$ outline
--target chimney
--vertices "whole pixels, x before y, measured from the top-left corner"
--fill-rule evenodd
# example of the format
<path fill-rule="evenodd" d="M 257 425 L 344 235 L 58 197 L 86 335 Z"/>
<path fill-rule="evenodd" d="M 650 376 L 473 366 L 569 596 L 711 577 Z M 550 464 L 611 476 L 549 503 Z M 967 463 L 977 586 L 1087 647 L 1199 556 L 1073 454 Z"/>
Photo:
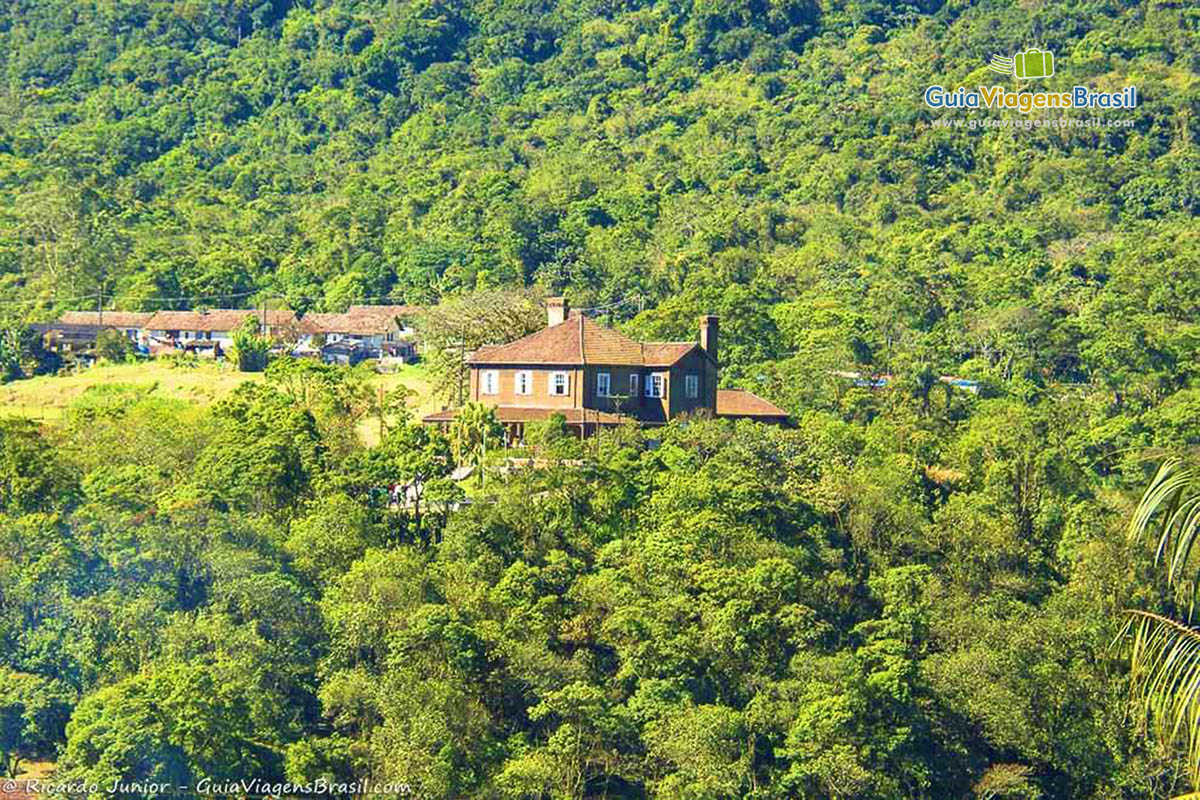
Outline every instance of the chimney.
<path fill-rule="evenodd" d="M 708 315 L 700 317 L 700 346 L 709 356 L 714 362 L 719 364 L 718 357 L 718 317 L 713 315 Z"/>
<path fill-rule="evenodd" d="M 552 297 L 546 299 L 547 313 L 547 326 L 552 327 L 566 321 L 569 315 L 569 303 L 565 297 Z"/>

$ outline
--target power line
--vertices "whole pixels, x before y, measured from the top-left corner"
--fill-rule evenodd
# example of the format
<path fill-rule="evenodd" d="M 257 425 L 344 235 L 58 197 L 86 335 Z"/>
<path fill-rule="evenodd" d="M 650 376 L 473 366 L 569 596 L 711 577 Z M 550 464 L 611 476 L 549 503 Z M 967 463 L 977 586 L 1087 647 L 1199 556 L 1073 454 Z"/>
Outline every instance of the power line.
<path fill-rule="evenodd" d="M 216 295 L 194 295 L 167 297 L 127 295 L 106 295 L 105 298 L 114 302 L 131 302 L 159 304 L 177 302 L 193 302 L 238 299 L 264 294 L 270 290 L 255 290 L 245 292 Z M 99 293 L 92 293 L 84 296 L 63 299 L 51 298 L 0 301 L 0 305 L 6 306 L 23 305 L 27 306 L 77 304 L 94 301 Z M 318 302 L 326 298 L 301 295 L 289 296 L 275 293 L 267 296 L 271 298 Z M 356 298 L 355 302 L 360 303 L 382 301 L 397 302 L 401 299 L 388 295 Z"/>
<path fill-rule="evenodd" d="M 579 313 L 590 312 L 597 312 L 614 309 L 629 304 L 641 301 L 641 296 L 632 296 L 634 297 L 625 298 L 602 306 L 588 307 L 578 309 Z"/>
<path fill-rule="evenodd" d="M 207 295 L 186 295 L 165 297 L 146 295 L 108 295 L 103 298 L 114 303 L 147 303 L 159 305 L 170 303 L 183 303 L 194 304 L 199 302 L 241 299 L 263 294 L 272 290 L 260 289 L 234 293 Z M 74 305 L 92 302 L 100 296 L 98 292 L 71 298 L 37 298 L 0 301 L 0 307 L 49 305 L 53 306 Z M 602 305 L 576 309 L 580 313 L 597 313 L 635 304 L 643 307 L 645 298 L 639 294 Z M 392 303 L 403 302 L 403 298 L 397 298 L 393 294 L 356 298 L 354 302 L 360 304 L 382 301 Z M 327 298 L 304 295 L 285 295 L 275 292 L 267 297 L 296 301 L 321 302 Z"/>

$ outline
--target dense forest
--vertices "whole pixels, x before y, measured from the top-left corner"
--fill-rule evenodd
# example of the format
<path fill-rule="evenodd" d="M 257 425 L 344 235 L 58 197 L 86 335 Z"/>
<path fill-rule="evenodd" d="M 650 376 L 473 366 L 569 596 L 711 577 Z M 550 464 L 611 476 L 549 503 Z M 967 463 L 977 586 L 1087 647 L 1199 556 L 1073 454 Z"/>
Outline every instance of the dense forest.
<path fill-rule="evenodd" d="M 404 783 L 420 798 L 829 798 L 1167 798 L 1190 789 L 1188 760 L 1147 733 L 1131 697 L 1125 608 L 1187 619 L 1195 585 L 1166 583 L 1149 544 L 1126 536 L 1137 500 L 1162 460 L 1200 445 L 1200 11 L 1185 2 L 878 2 L 867 0 L 15 0 L 0 10 L 0 358 L 21 362 L 19 327 L 73 307 L 147 308 L 278 304 L 325 311 L 376 298 L 461 309 L 481 298 L 565 293 L 636 336 L 690 340 L 699 313 L 720 314 L 722 382 L 752 389 L 792 412 L 792 428 L 689 419 L 652 433 L 624 428 L 580 444 L 551 422 L 533 433 L 545 468 L 484 470 L 469 492 L 448 479 L 472 432 L 444 434 L 374 402 L 357 371 L 282 360 L 211 408 L 163 399 L 141 385 L 96 387 L 54 425 L 0 419 L 0 771 L 52 760 L 57 778 L 90 782 L 367 781 Z M 924 87 L 993 84 L 988 58 L 1036 46 L 1056 54 L 1048 89 L 1139 87 L 1131 128 L 937 129 Z M 422 502 L 392 508 L 385 487 L 421 480 Z M 354 422 L 377 412 L 384 435 L 374 447 L 359 441 Z M 974 394 L 936 380 L 949 373 L 979 382 Z M 874 389 L 834 373 L 890 376 Z"/>

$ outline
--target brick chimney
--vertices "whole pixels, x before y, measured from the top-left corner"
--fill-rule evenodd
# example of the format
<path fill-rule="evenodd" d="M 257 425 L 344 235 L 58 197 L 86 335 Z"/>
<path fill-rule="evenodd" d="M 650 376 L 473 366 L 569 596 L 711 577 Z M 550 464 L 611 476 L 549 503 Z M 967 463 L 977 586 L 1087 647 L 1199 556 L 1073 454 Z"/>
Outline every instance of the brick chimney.
<path fill-rule="evenodd" d="M 565 297 L 552 297 L 546 299 L 547 313 L 547 326 L 552 327 L 566 321 L 570 314 L 569 303 Z"/>
<path fill-rule="evenodd" d="M 718 357 L 718 334 L 719 330 L 718 317 L 713 315 L 705 315 L 700 318 L 700 346 L 709 356 L 714 362 L 719 364 Z"/>

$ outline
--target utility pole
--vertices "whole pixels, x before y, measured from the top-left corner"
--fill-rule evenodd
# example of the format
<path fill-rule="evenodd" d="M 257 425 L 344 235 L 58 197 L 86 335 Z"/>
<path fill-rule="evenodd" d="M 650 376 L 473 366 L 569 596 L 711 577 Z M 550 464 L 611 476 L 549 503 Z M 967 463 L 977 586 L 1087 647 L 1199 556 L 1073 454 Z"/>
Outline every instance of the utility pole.
<path fill-rule="evenodd" d="M 380 441 L 384 440 L 385 432 L 385 427 L 384 416 L 385 412 L 384 405 L 384 391 L 382 383 L 378 387 L 378 399 L 379 421 L 379 433 Z"/>
<path fill-rule="evenodd" d="M 460 349 L 458 371 L 457 389 L 458 397 L 458 407 L 463 407 L 463 374 L 465 363 L 465 331 L 460 328 Z"/>
<path fill-rule="evenodd" d="M 99 327 L 103 325 L 103 285 L 98 289 L 97 298 L 98 326 Z"/>

